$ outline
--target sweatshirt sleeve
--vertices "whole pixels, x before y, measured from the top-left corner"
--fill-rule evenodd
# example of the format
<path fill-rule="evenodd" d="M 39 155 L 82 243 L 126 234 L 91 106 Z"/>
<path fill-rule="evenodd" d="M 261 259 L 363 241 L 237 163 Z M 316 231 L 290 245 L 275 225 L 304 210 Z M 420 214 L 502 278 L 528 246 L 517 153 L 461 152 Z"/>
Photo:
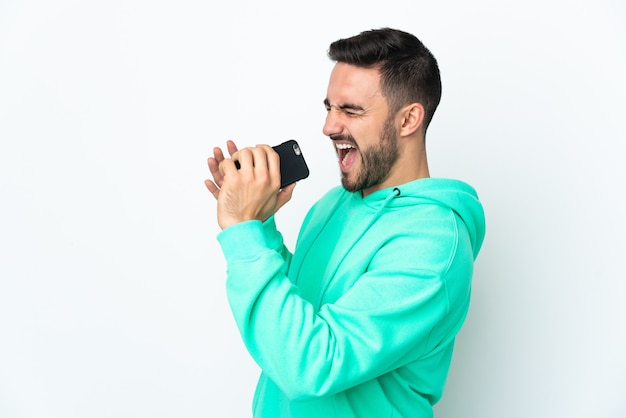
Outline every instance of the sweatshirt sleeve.
<path fill-rule="evenodd" d="M 217 239 L 220 244 L 228 264 L 232 263 L 236 263 L 251 257 L 253 258 L 265 251 L 274 252 L 280 256 L 285 264 L 288 268 L 292 255 L 284 245 L 282 234 L 277 230 L 274 215 L 264 222 L 258 221 L 248 221 L 233 225 L 219 233 Z"/>
<path fill-rule="evenodd" d="M 273 240 L 269 234 L 263 232 L 262 224 L 250 222 L 226 229 L 219 238 L 228 261 L 227 293 L 230 305 L 247 349 L 268 377 L 274 381 L 288 397 L 294 400 L 304 400 L 336 393 L 377 377 L 431 353 L 439 346 L 446 346 L 458 331 L 466 313 L 469 295 L 467 261 L 472 259 L 464 243 L 462 255 L 458 253 L 456 232 L 451 229 L 449 238 L 421 236 L 402 236 L 383 244 L 370 267 L 344 295 L 332 304 L 323 305 L 319 311 L 299 295 L 298 290 L 286 276 L 287 268 L 284 257 L 268 244 Z M 429 248 L 429 252 L 422 257 L 415 257 L 414 248 Z M 450 309 L 450 296 L 458 297 L 454 310 Z M 450 290 L 448 284 L 452 278 L 457 289 Z"/>

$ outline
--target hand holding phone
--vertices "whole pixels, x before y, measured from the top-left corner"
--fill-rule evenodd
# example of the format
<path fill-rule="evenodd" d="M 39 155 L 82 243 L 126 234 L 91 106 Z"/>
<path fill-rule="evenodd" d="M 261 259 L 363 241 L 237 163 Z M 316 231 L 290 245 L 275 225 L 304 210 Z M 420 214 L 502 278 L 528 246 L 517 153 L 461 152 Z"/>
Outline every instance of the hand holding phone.
<path fill-rule="evenodd" d="M 309 171 L 299 146 L 296 141 L 290 140 L 273 147 L 279 158 L 280 189 L 277 194 L 274 189 L 260 188 L 253 183 L 240 182 L 239 176 L 235 176 L 227 183 L 225 175 L 220 166 L 226 159 L 222 150 L 216 146 L 213 150 L 213 156 L 208 158 L 208 165 L 214 180 L 204 180 L 207 188 L 217 201 L 217 214 L 218 225 L 223 229 L 240 222 L 255 219 L 263 221 L 275 213 L 286 203 L 290 200 L 293 189 L 292 185 L 297 181 L 308 177 Z M 227 148 L 230 155 L 237 159 L 239 150 L 232 141 L 227 141 Z M 233 166 L 240 168 L 239 162 L 235 159 L 232 165 L 227 164 L 223 170 L 233 170 Z M 242 201 L 254 203 L 252 205 L 237 203 Z M 274 166 L 273 170 L 276 170 L 276 159 L 272 158 Z"/>
<path fill-rule="evenodd" d="M 279 154 L 280 160 L 281 189 L 288 185 L 300 180 L 307 178 L 309 175 L 309 170 L 299 145 L 295 140 L 291 139 L 278 145 L 271 147 Z M 238 161 L 235 161 L 235 165 L 239 170 L 240 166 Z"/>

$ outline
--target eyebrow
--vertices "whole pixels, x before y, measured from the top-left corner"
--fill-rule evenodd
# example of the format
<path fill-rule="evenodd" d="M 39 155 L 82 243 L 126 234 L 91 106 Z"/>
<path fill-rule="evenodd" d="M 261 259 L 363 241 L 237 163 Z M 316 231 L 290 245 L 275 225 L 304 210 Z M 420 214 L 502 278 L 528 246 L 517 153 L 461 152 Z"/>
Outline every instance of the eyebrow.
<path fill-rule="evenodd" d="M 349 103 L 339 105 L 335 107 L 339 108 L 337 109 L 344 110 L 362 111 L 366 110 L 363 107 L 358 105 Z M 328 99 L 326 99 L 328 98 L 324 99 L 324 103 L 325 107 L 329 108 L 332 107 Z"/>

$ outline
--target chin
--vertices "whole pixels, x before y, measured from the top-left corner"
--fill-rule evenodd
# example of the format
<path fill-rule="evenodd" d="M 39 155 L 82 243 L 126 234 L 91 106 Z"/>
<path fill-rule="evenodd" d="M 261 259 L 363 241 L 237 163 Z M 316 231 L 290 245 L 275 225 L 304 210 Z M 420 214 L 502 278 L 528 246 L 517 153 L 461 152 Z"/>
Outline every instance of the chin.
<path fill-rule="evenodd" d="M 362 189 L 353 181 L 350 181 L 347 174 L 343 173 L 342 176 L 341 181 L 342 185 L 347 191 L 352 192 L 356 192 Z"/>

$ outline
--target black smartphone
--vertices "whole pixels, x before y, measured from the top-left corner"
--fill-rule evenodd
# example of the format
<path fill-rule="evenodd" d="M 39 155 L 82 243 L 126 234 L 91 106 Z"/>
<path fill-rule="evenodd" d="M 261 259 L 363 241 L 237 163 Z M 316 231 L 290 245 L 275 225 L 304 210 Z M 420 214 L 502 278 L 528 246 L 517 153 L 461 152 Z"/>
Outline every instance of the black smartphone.
<path fill-rule="evenodd" d="M 307 178 L 309 175 L 309 170 L 299 145 L 295 140 L 292 139 L 272 147 L 280 156 L 280 167 L 281 183 L 280 188 L 282 188 L 297 181 Z M 235 160 L 235 164 L 238 169 L 240 168 L 239 162 Z"/>
<path fill-rule="evenodd" d="M 280 156 L 280 160 L 281 188 L 300 180 L 307 178 L 309 175 L 309 170 L 299 145 L 295 140 L 292 139 L 272 147 Z"/>

